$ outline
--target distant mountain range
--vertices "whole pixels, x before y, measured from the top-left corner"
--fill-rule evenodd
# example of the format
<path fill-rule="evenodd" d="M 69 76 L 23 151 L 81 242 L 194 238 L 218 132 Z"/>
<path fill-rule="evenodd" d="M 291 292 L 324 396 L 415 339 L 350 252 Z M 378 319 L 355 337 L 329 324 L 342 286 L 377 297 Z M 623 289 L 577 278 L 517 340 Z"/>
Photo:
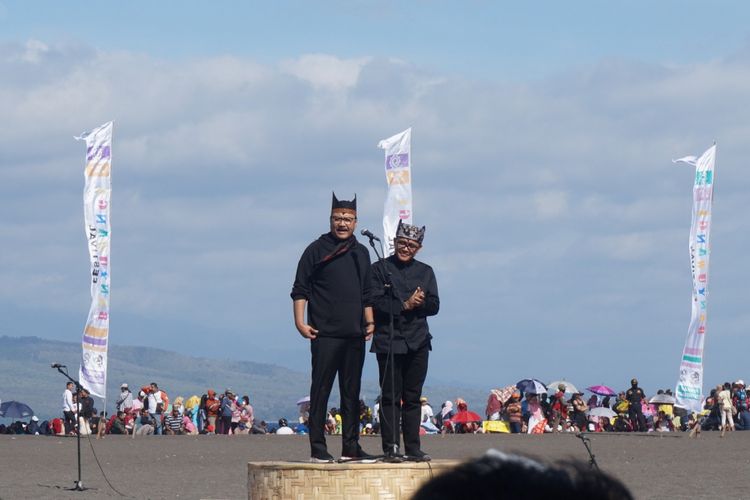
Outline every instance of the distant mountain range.
<path fill-rule="evenodd" d="M 209 388 L 221 392 L 230 387 L 236 394 L 249 396 L 258 419 L 275 420 L 282 416 L 297 417 L 296 401 L 309 393 L 309 374 L 258 362 L 200 358 L 155 348 L 111 345 L 109 350 L 108 363 L 107 411 L 113 411 L 120 384 L 126 381 L 134 393 L 142 386 L 154 381 L 169 394 L 171 401 L 177 396 L 201 395 Z M 66 365 L 72 377 L 77 378 L 81 354 L 81 344 L 49 340 L 36 337 L 20 337 L 0 336 L 0 397 L 2 401 L 17 400 L 29 404 L 41 419 L 60 415 L 66 379 L 50 366 L 53 362 Z M 471 408 L 482 415 L 488 391 L 450 386 L 428 386 L 424 392 L 437 412 L 442 401 L 463 397 Z M 379 391 L 377 381 L 363 380 L 362 397 L 371 406 Z M 339 406 L 336 383 L 328 406 Z M 96 408 L 101 409 L 102 401 L 96 398 Z"/>

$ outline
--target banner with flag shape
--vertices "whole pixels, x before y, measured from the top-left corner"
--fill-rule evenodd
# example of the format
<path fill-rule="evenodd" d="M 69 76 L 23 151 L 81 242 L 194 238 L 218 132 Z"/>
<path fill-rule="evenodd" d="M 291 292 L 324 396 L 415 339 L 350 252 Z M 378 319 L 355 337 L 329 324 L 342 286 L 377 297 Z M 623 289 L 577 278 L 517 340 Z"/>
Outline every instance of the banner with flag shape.
<path fill-rule="evenodd" d="M 399 221 L 402 220 L 406 223 L 412 224 L 411 154 L 411 127 L 406 130 L 380 141 L 378 147 L 385 150 L 385 174 L 388 187 L 384 209 L 383 223 L 384 239 L 387 243 L 386 255 L 392 255 L 395 250 L 394 240 Z"/>
<path fill-rule="evenodd" d="M 716 146 L 715 144 L 699 158 L 689 156 L 673 161 L 690 164 L 695 167 L 692 218 L 689 240 L 689 250 L 692 278 L 692 306 L 687 338 L 682 352 L 679 378 L 675 392 L 677 404 L 691 411 L 698 412 L 702 411 L 703 389 L 704 348 L 707 319 L 707 309 L 710 243 L 710 233 L 712 214 L 713 190 L 715 179 L 715 166 Z"/>
<path fill-rule="evenodd" d="M 107 360 L 109 333 L 110 293 L 110 247 L 111 229 L 110 225 L 111 163 L 113 122 L 109 122 L 75 139 L 85 140 L 87 145 L 86 162 L 84 173 L 85 180 L 84 195 L 84 210 L 85 232 L 88 244 L 90 263 L 90 292 L 92 301 L 83 333 L 82 342 L 82 358 L 79 373 L 80 382 L 91 394 L 106 399 Z"/>

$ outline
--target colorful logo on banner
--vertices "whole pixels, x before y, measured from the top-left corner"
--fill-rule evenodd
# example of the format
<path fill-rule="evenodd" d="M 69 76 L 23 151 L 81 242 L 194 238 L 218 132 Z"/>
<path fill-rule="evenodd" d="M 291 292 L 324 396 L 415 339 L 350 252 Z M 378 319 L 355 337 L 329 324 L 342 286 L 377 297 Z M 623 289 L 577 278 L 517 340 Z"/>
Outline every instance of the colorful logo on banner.
<path fill-rule="evenodd" d="M 711 223 L 716 145 L 714 145 L 699 158 L 689 157 L 677 160 L 695 166 L 696 170 L 693 191 L 693 214 L 689 242 L 689 250 L 693 287 L 691 313 L 691 319 L 688 330 L 688 335 L 682 353 L 679 378 L 676 388 L 677 403 L 692 411 L 699 412 L 702 408 L 702 399 L 704 350 L 707 316 L 707 297 L 710 248 L 710 227 Z"/>
<path fill-rule="evenodd" d="M 76 139 L 86 140 L 87 146 L 84 197 L 84 215 L 90 262 L 90 291 L 92 300 L 82 338 L 82 359 L 79 373 L 81 384 L 95 396 L 106 398 L 107 360 L 110 312 L 110 242 L 111 234 L 110 219 L 112 122 L 108 122 L 100 127 Z"/>
<path fill-rule="evenodd" d="M 381 141 L 377 146 L 385 150 L 385 173 L 388 190 L 384 207 L 383 225 L 384 231 L 384 240 L 387 244 L 387 254 L 391 255 L 395 252 L 394 240 L 399 220 L 408 223 L 412 222 L 411 158 L 411 128 Z"/>

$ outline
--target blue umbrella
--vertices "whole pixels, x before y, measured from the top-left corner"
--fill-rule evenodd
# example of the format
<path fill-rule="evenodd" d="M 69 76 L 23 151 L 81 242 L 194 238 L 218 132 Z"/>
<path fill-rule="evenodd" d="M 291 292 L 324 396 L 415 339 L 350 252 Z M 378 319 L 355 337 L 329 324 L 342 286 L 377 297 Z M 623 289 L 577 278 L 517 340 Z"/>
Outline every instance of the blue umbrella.
<path fill-rule="evenodd" d="M 29 406 L 23 403 L 15 401 L 8 401 L 0 404 L 0 417 L 11 418 L 24 418 L 34 416 L 34 411 Z"/>
<path fill-rule="evenodd" d="M 525 393 L 534 394 L 541 394 L 546 393 L 547 387 L 540 381 L 536 379 L 523 379 L 516 384 L 516 387 L 520 390 Z"/>

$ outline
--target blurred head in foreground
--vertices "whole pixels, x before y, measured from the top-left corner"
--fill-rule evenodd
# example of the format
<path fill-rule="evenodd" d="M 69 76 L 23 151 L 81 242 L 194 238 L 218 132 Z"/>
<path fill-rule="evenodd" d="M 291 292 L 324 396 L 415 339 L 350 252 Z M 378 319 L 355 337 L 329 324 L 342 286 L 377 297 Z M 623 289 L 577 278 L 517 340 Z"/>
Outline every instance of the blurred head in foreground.
<path fill-rule="evenodd" d="M 508 454 L 492 449 L 481 457 L 467 461 L 453 469 L 435 477 L 423 485 L 412 498 L 412 500 L 445 500 L 459 498 L 470 498 L 474 500 L 507 499 L 521 499 L 525 500 L 559 498 L 578 498 L 610 500 L 629 500 L 633 498 L 628 489 L 618 480 L 597 470 L 593 470 L 581 462 L 561 462 L 555 465 L 546 465 L 526 457 Z"/>

